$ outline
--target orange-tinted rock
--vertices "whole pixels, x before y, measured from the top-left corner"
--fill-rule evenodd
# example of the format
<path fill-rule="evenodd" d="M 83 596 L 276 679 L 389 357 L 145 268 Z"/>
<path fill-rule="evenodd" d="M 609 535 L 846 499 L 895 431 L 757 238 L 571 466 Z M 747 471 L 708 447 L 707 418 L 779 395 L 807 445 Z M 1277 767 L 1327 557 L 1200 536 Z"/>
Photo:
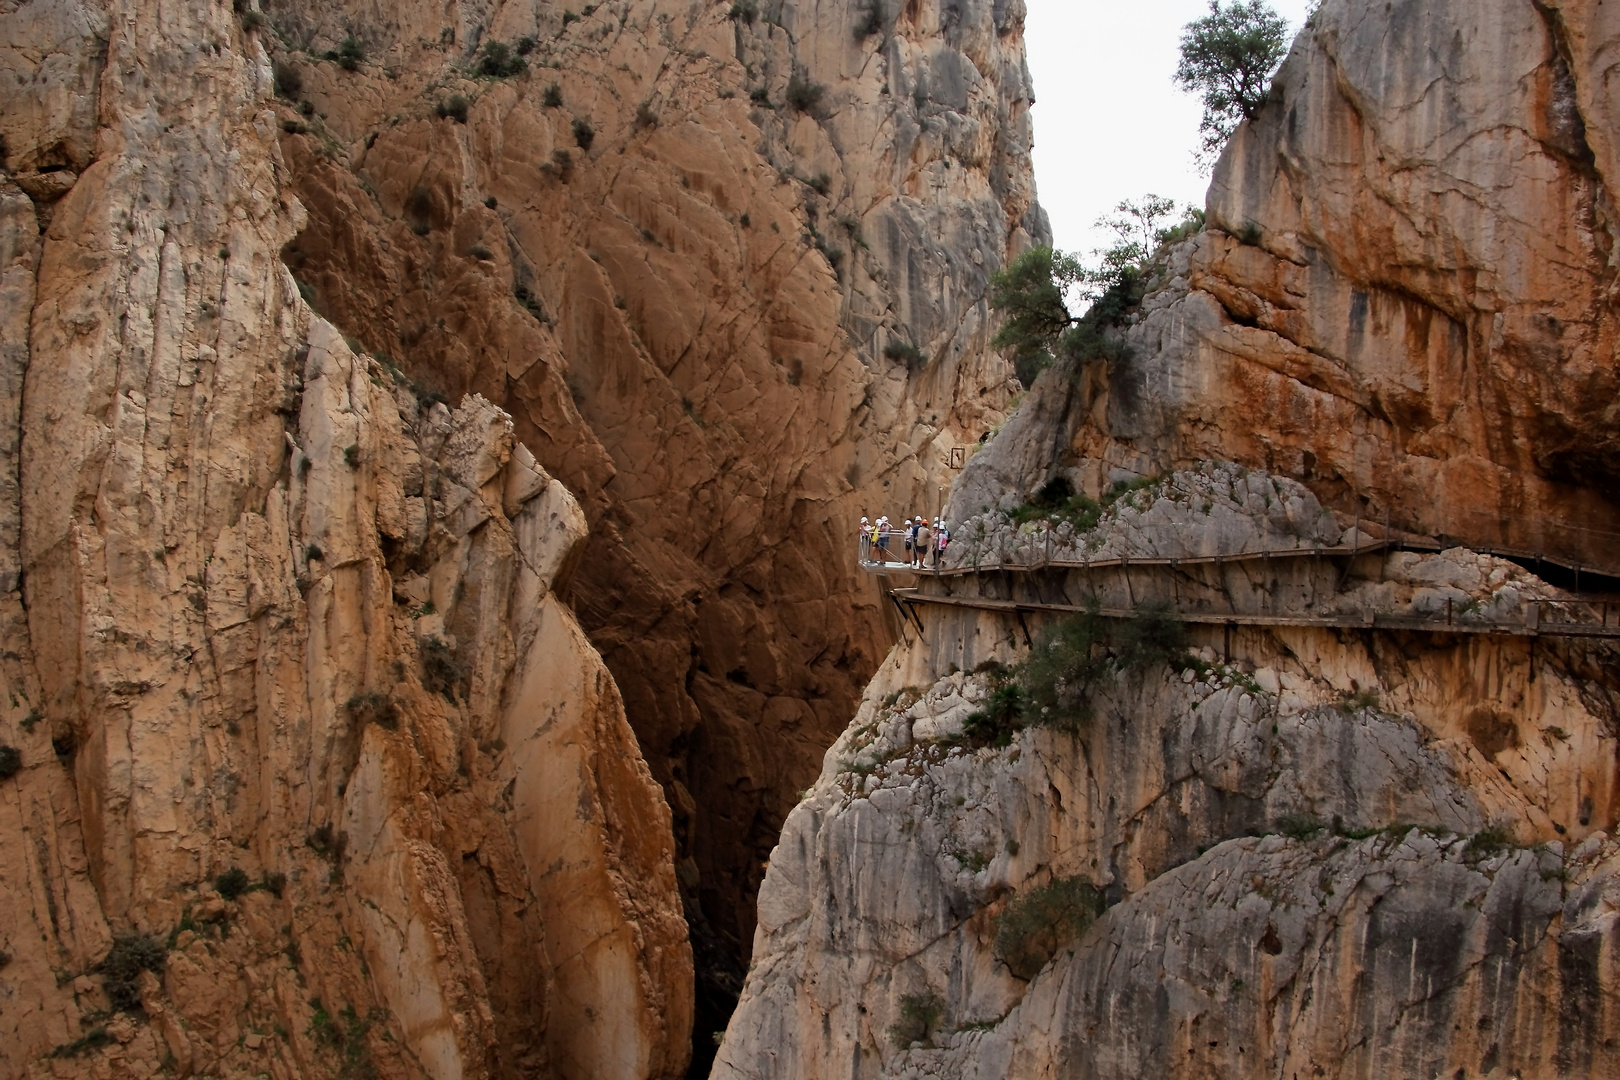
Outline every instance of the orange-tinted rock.
<path fill-rule="evenodd" d="M 1620 570 L 1620 386 L 1613 307 L 1614 161 L 1602 52 L 1619 32 L 1596 2 L 1492 6 L 1488 19 L 1473 5 L 1328 3 L 1299 38 L 1260 117 L 1237 132 L 1215 172 L 1208 200 L 1209 230 L 1171 258 L 1166 282 L 1127 333 L 1134 357 L 1077 395 L 1054 373 L 1035 413 L 1066 410 L 1067 465 L 1080 467 L 1089 486 L 1205 460 L 1232 460 L 1303 479 L 1339 511 L 1481 546 L 1541 553 L 1572 563 Z M 1045 479 L 1051 460 L 1012 462 L 993 446 L 983 465 L 1001 479 L 965 483 L 959 507 L 977 513 L 990 489 L 1010 484 L 1020 498 Z"/>
<path fill-rule="evenodd" d="M 971 444 L 997 423 L 1011 390 L 1006 362 L 989 352 L 988 278 L 1009 253 L 1045 229 L 1033 200 L 1020 5 L 909 4 L 871 35 L 857 35 L 865 3 L 787 4 L 752 23 L 715 4 L 686 7 L 635 0 L 599 6 L 576 22 L 505 8 L 485 23 L 417 12 L 384 22 L 369 8 L 337 2 L 267 6 L 294 45 L 276 56 L 299 70 L 314 116 L 280 110 L 310 132 L 282 135 L 283 152 L 310 220 L 285 255 L 318 310 L 436 393 L 479 392 L 513 413 L 518 438 L 582 500 L 592 537 L 569 596 L 624 693 L 628 715 L 673 808 L 680 852 L 693 858 L 693 890 L 735 961 L 746 955 L 762 859 L 891 638 L 877 592 L 856 572 L 850 535 L 860 515 L 937 513 L 953 447 Z M 471 76 L 482 42 L 514 43 L 533 36 L 527 72 L 501 80 Z M 352 29 L 370 57 L 356 73 L 316 58 Z M 458 94 L 469 102 L 465 123 L 438 114 Z"/>
<path fill-rule="evenodd" d="M 288 185 L 264 54 L 228 7 L 120 9 L 116 17 L 47 2 L 3 18 L 83 24 L 82 49 L 39 64 L 40 91 L 1 89 L 8 161 L 48 169 L 62 146 L 94 145 L 94 160 L 71 156 L 73 182 L 0 184 L 0 412 L 0 672 L 0 741 L 20 752 L 21 769 L 0 781 L 0 1000 L 0 1076 L 361 1075 L 446 1078 L 585 1074 L 636 1079 L 683 1075 L 690 1049 L 693 964 L 676 881 L 668 806 L 637 750 L 616 685 L 559 594 L 579 562 L 587 528 L 580 506 L 516 439 L 510 416 L 476 395 L 430 404 L 309 311 L 279 255 L 306 219 Z M 86 69 L 101 71 L 88 112 L 75 105 Z"/>

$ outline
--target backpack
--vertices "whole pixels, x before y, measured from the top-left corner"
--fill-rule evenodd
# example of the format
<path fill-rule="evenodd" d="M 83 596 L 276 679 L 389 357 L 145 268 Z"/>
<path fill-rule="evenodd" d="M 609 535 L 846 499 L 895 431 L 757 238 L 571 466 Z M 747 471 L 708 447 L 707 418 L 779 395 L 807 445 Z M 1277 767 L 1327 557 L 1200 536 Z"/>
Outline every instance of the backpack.
<path fill-rule="evenodd" d="M 949 537 L 948 531 L 942 527 L 938 530 L 938 550 L 942 552 L 946 549 Z"/>

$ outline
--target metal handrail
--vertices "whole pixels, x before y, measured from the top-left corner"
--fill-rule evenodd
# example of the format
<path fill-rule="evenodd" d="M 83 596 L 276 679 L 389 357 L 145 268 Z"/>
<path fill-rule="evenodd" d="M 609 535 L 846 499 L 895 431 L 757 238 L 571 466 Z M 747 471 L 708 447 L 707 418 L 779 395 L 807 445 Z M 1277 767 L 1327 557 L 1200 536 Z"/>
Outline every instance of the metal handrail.
<path fill-rule="evenodd" d="M 1620 638 L 1620 601 L 1525 597 L 1521 602 L 1522 618 L 1517 622 L 1473 618 L 1468 611 L 1456 611 L 1448 598 L 1444 613 L 1361 612 L 1353 614 L 1309 615 L 1203 610 L 1188 601 L 1173 600 L 1177 617 L 1190 622 L 1421 630 L 1436 632 L 1503 634 L 1514 636 L 1571 636 Z M 1396 541 L 1382 540 L 1364 544 L 1255 550 L 1205 556 L 1163 557 L 1118 557 L 1101 560 L 1052 560 L 1040 565 L 1012 564 L 942 568 L 923 564 L 931 577 L 950 578 L 983 573 L 1028 573 L 1049 568 L 1091 570 L 1119 567 L 1166 567 L 1300 557 L 1357 557 L 1401 546 Z M 990 610 L 1081 612 L 1088 608 L 1069 604 L 947 596 L 900 589 L 908 601 L 974 607 Z M 895 569 L 912 569 L 912 563 L 872 560 L 870 536 L 861 536 L 860 555 L 862 570 L 876 574 Z M 904 531 L 888 529 L 881 537 L 904 552 Z M 1109 617 L 1123 617 L 1134 612 L 1099 608 L 1096 613 Z"/>
<path fill-rule="evenodd" d="M 868 573 L 876 573 L 891 569 L 902 569 L 912 566 L 911 562 L 875 560 L 871 535 L 864 532 L 858 539 L 858 560 L 862 570 Z M 880 533 L 879 549 L 898 560 L 904 557 L 907 531 L 891 529 Z M 945 571 L 936 565 L 944 555 L 933 541 L 924 561 L 926 567 L 937 574 Z"/>

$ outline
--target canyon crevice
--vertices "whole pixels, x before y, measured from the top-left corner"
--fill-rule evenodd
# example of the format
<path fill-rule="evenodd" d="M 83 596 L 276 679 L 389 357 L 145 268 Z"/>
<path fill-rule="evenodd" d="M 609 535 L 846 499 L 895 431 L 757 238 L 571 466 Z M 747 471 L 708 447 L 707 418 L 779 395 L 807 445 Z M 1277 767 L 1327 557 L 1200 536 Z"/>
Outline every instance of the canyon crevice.
<path fill-rule="evenodd" d="M 1046 234 L 1033 194 L 1021 5 L 909 4 L 867 27 L 868 5 L 483 4 L 158 4 L 34 0 L 0 6 L 0 431 L 0 617 L 4 623 L 0 887 L 0 1075 L 681 1076 L 724 1021 L 741 983 L 764 854 L 890 642 L 881 596 L 858 575 L 846 537 L 861 512 L 939 507 L 950 453 L 1001 422 L 1016 384 L 989 346 L 988 280 L 1011 253 Z"/>

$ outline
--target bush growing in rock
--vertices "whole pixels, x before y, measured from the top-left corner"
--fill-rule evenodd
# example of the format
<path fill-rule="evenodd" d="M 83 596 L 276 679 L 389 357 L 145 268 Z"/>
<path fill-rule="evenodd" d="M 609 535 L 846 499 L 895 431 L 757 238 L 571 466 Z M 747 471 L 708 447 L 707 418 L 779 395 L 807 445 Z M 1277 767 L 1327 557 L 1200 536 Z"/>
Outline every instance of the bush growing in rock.
<path fill-rule="evenodd" d="M 964 735 L 975 744 L 991 745 L 1001 748 L 1008 746 L 1017 732 L 1023 725 L 1022 720 L 1024 704 L 1023 692 L 1015 682 L 1004 682 L 993 690 L 986 700 L 984 708 L 971 713 L 963 726 Z"/>
<path fill-rule="evenodd" d="M 728 13 L 728 18 L 734 21 L 740 21 L 751 25 L 757 20 L 759 13 L 757 0 L 735 0 Z"/>
<path fill-rule="evenodd" d="M 1056 879 L 1013 900 L 998 920 L 994 951 L 1016 977 L 1027 981 L 1034 978 L 1059 951 L 1079 938 L 1105 909 L 1101 894 L 1092 884 L 1078 877 Z"/>
<path fill-rule="evenodd" d="M 1121 671 L 1140 671 L 1159 662 L 1170 661 L 1185 651 L 1185 629 L 1166 609 L 1145 606 L 1134 619 L 1109 620 L 1089 612 L 1054 624 L 1035 645 L 1020 671 L 1019 682 L 1028 700 L 1023 713 L 1028 722 L 1074 733 L 1084 728 L 1092 717 L 1091 689 L 1103 677 Z"/>
<path fill-rule="evenodd" d="M 116 935 L 110 950 L 98 967 L 104 978 L 104 988 L 115 1011 L 137 1012 L 141 1009 L 138 980 L 141 971 L 162 972 L 166 961 L 166 949 L 162 942 L 150 934 L 134 932 Z"/>
<path fill-rule="evenodd" d="M 286 62 L 278 61 L 273 65 L 274 89 L 276 94 L 286 100 L 291 101 L 297 100 L 303 89 L 302 75 L 299 69 Z"/>
<path fill-rule="evenodd" d="M 1016 667 L 999 669 L 993 679 L 995 685 L 983 708 L 968 716 L 963 735 L 978 745 L 1008 746 L 1018 731 L 1031 726 L 1050 727 L 1073 734 L 1086 729 L 1092 717 L 1092 692 L 1101 679 L 1122 672 L 1140 672 L 1160 664 L 1190 663 L 1185 628 L 1167 606 L 1142 605 L 1132 618 L 1110 619 L 1090 611 L 1054 623 L 1039 636 L 1025 661 Z"/>
<path fill-rule="evenodd" d="M 358 727 L 374 723 L 388 730 L 396 730 L 398 726 L 398 711 L 396 703 L 388 696 L 375 691 L 370 691 L 352 696 L 346 704 L 347 711 Z"/>
<path fill-rule="evenodd" d="M 438 117 L 442 119 L 448 118 L 464 125 L 467 121 L 470 104 L 466 96 L 455 94 L 439 102 L 435 110 Z"/>
<path fill-rule="evenodd" d="M 0 744 L 0 779 L 7 779 L 17 774 L 22 766 L 22 761 L 20 751 L 10 745 Z"/>
<path fill-rule="evenodd" d="M 562 106 L 563 99 L 559 84 L 554 82 L 547 87 L 543 94 L 542 103 L 545 107 L 553 108 Z"/>
<path fill-rule="evenodd" d="M 1031 521 L 1068 522 L 1078 534 L 1097 528 L 1103 515 L 1123 499 L 1140 491 L 1147 491 L 1164 482 L 1161 477 L 1147 477 L 1131 481 L 1117 481 L 1097 499 L 1075 492 L 1067 478 L 1060 476 L 1048 481 L 1023 505 L 1010 512 L 1009 518 L 1017 526 Z"/>
<path fill-rule="evenodd" d="M 810 112 L 819 105 L 826 89 L 823 85 L 813 83 L 799 74 L 795 74 L 791 77 L 785 92 L 785 100 L 791 107 L 800 112 Z"/>
<path fill-rule="evenodd" d="M 426 689 L 439 693 L 452 702 L 457 701 L 457 689 L 463 674 L 450 645 L 441 638 L 432 635 L 422 643 L 421 650 L 423 669 L 423 684 Z"/>
<path fill-rule="evenodd" d="M 477 73 L 483 76 L 497 78 L 505 78 L 519 75 L 527 71 L 528 63 L 509 46 L 505 43 L 497 41 L 490 41 L 485 46 L 477 68 Z"/>
<path fill-rule="evenodd" d="M 904 995 L 901 1000 L 900 1014 L 896 1022 L 889 1028 L 889 1033 L 895 1044 L 903 1049 L 920 1042 L 932 1047 L 932 1036 L 944 1019 L 944 1002 L 938 994 L 930 990 L 923 993 Z"/>
<path fill-rule="evenodd" d="M 883 0 L 865 0 L 853 32 L 857 41 L 862 41 L 883 31 L 885 23 L 883 7 Z"/>
<path fill-rule="evenodd" d="M 214 887 L 219 894 L 227 900 L 235 900 L 247 892 L 251 886 L 251 882 L 245 871 L 238 867 L 232 867 L 214 878 Z"/>
<path fill-rule="evenodd" d="M 573 159 L 570 152 L 560 147 L 553 150 L 550 160 L 541 167 L 542 171 L 557 178 L 561 183 L 568 183 L 572 175 Z"/>
<path fill-rule="evenodd" d="M 338 49 L 329 51 L 323 55 L 325 59 L 335 61 L 346 71 L 356 72 L 367 56 L 359 40 L 351 36 L 343 38 Z"/>
<path fill-rule="evenodd" d="M 903 361 L 909 369 L 915 370 L 923 366 L 926 362 L 926 357 L 922 350 L 912 343 L 898 340 L 892 340 L 884 347 L 883 354 L 887 359 L 895 361 Z"/>
<path fill-rule="evenodd" d="M 588 151 L 594 142 L 595 132 L 590 123 L 582 119 L 576 118 L 572 124 L 572 130 L 577 145 L 583 151 Z"/>
<path fill-rule="evenodd" d="M 1316 815 L 1303 813 L 1284 814 L 1278 821 L 1277 830 L 1280 834 L 1296 840 L 1305 841 L 1328 828 Z"/>

